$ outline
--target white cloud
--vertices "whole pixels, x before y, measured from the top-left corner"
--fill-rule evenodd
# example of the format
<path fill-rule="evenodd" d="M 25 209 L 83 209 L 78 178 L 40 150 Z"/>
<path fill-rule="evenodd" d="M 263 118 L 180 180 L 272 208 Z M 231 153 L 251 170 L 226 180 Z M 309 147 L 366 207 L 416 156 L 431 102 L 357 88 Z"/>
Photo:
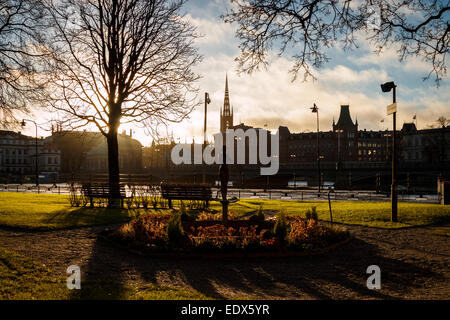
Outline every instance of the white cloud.
<path fill-rule="evenodd" d="M 212 20 L 204 18 L 195 18 L 188 14 L 184 18 L 197 28 L 197 32 L 203 36 L 196 40 L 197 45 L 214 45 L 223 44 L 227 42 L 232 40 L 234 36 L 234 27 L 219 20 Z"/>
<path fill-rule="evenodd" d="M 318 79 L 328 82 L 341 83 L 365 83 L 373 81 L 385 81 L 389 78 L 387 74 L 384 70 L 374 69 L 364 69 L 360 71 L 355 71 L 345 66 L 341 65 L 337 65 L 332 69 L 325 69 L 319 72 Z"/>
<path fill-rule="evenodd" d="M 416 56 L 411 56 L 407 57 L 402 61 L 400 63 L 400 57 L 398 52 L 399 48 L 399 45 L 394 45 L 383 49 L 380 54 L 375 53 L 375 46 L 368 41 L 369 40 L 364 40 L 359 40 L 360 46 L 360 50 L 366 53 L 359 57 L 355 57 L 353 54 L 348 57 L 349 61 L 361 67 L 375 65 L 384 68 L 396 68 L 409 72 L 419 73 L 422 75 L 427 75 L 431 70 L 431 66 L 421 58 Z"/>

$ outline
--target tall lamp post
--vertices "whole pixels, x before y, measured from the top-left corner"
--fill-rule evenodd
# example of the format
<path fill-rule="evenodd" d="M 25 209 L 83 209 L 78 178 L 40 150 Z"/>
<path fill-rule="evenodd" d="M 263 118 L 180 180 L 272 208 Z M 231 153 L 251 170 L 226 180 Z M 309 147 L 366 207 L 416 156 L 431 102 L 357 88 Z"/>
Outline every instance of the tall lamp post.
<path fill-rule="evenodd" d="M 316 113 L 317 115 L 317 157 L 318 177 L 318 188 L 319 196 L 320 198 L 321 184 L 321 178 L 320 159 L 320 141 L 319 122 L 319 113 L 318 108 L 314 102 L 312 109 L 311 107 L 312 113 Z"/>
<path fill-rule="evenodd" d="M 26 123 L 24 122 L 27 121 L 34 123 L 36 131 L 35 136 L 35 178 L 36 186 L 40 185 L 39 184 L 38 175 L 38 136 L 37 129 L 38 127 L 36 122 L 32 120 L 27 120 L 23 119 L 20 126 L 25 127 Z"/>
<path fill-rule="evenodd" d="M 204 136 L 203 147 L 203 151 L 206 147 L 206 139 L 207 121 L 207 106 L 211 101 L 207 92 L 205 92 L 205 100 L 204 123 L 204 127 L 203 132 Z M 203 163 L 203 157 L 202 158 L 202 170 L 202 181 L 204 185 L 206 179 L 205 174 L 206 176 L 205 169 L 205 163 Z M 204 153 L 202 151 L 202 156 L 203 154 Z"/>
<path fill-rule="evenodd" d="M 397 205 L 397 178 L 396 180 L 397 172 L 397 164 L 396 141 L 396 114 L 397 110 L 396 101 L 396 87 L 395 82 L 391 81 L 385 83 L 381 85 L 382 92 L 390 92 L 393 88 L 393 104 L 387 107 L 387 114 L 393 114 L 393 121 L 392 144 L 392 173 L 391 196 L 392 209 L 391 214 L 391 222 L 397 222 L 397 214 L 398 210 Z"/>

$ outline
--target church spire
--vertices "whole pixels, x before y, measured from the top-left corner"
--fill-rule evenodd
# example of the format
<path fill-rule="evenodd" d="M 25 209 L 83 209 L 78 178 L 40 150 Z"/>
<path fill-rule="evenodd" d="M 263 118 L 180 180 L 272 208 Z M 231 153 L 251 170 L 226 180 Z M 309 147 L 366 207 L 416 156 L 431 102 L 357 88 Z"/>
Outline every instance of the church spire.
<path fill-rule="evenodd" d="M 233 127 L 233 114 L 232 110 L 230 106 L 229 94 L 228 83 L 228 77 L 226 74 L 225 88 L 225 92 L 223 110 L 221 107 L 220 122 L 220 130 L 221 132 L 225 132 L 225 130 L 230 128 Z"/>
<path fill-rule="evenodd" d="M 230 116 L 231 113 L 230 108 L 229 94 L 228 85 L 228 78 L 226 73 L 225 93 L 224 100 L 224 104 L 223 115 L 226 116 Z"/>

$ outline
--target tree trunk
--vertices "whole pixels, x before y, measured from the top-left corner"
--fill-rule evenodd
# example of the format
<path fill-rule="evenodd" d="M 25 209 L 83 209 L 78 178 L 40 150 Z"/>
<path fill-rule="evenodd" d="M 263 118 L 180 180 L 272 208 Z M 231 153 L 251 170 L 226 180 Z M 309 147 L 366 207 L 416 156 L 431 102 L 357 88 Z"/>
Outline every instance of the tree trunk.
<path fill-rule="evenodd" d="M 109 182 L 111 197 L 110 206 L 116 207 L 120 205 L 120 187 L 119 156 L 118 143 L 117 130 L 110 130 L 106 137 L 107 141 L 108 149 L 108 160 Z"/>

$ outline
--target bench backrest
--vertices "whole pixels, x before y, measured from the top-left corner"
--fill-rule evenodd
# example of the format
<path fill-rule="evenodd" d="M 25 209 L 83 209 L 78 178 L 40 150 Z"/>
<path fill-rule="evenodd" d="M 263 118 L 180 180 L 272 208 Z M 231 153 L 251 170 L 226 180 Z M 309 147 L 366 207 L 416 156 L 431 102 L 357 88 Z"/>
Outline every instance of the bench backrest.
<path fill-rule="evenodd" d="M 161 194 L 163 198 L 170 199 L 180 199 L 180 200 L 184 199 L 189 200 L 187 199 L 198 200 L 207 200 L 212 199 L 212 191 L 210 186 L 202 185 L 177 185 L 161 184 Z"/>
<path fill-rule="evenodd" d="M 110 191 L 111 189 L 109 184 L 86 184 L 82 186 L 82 193 L 87 196 L 94 197 L 109 197 L 111 193 Z M 120 185 L 119 187 L 121 196 L 126 196 L 125 186 L 124 185 Z"/>

